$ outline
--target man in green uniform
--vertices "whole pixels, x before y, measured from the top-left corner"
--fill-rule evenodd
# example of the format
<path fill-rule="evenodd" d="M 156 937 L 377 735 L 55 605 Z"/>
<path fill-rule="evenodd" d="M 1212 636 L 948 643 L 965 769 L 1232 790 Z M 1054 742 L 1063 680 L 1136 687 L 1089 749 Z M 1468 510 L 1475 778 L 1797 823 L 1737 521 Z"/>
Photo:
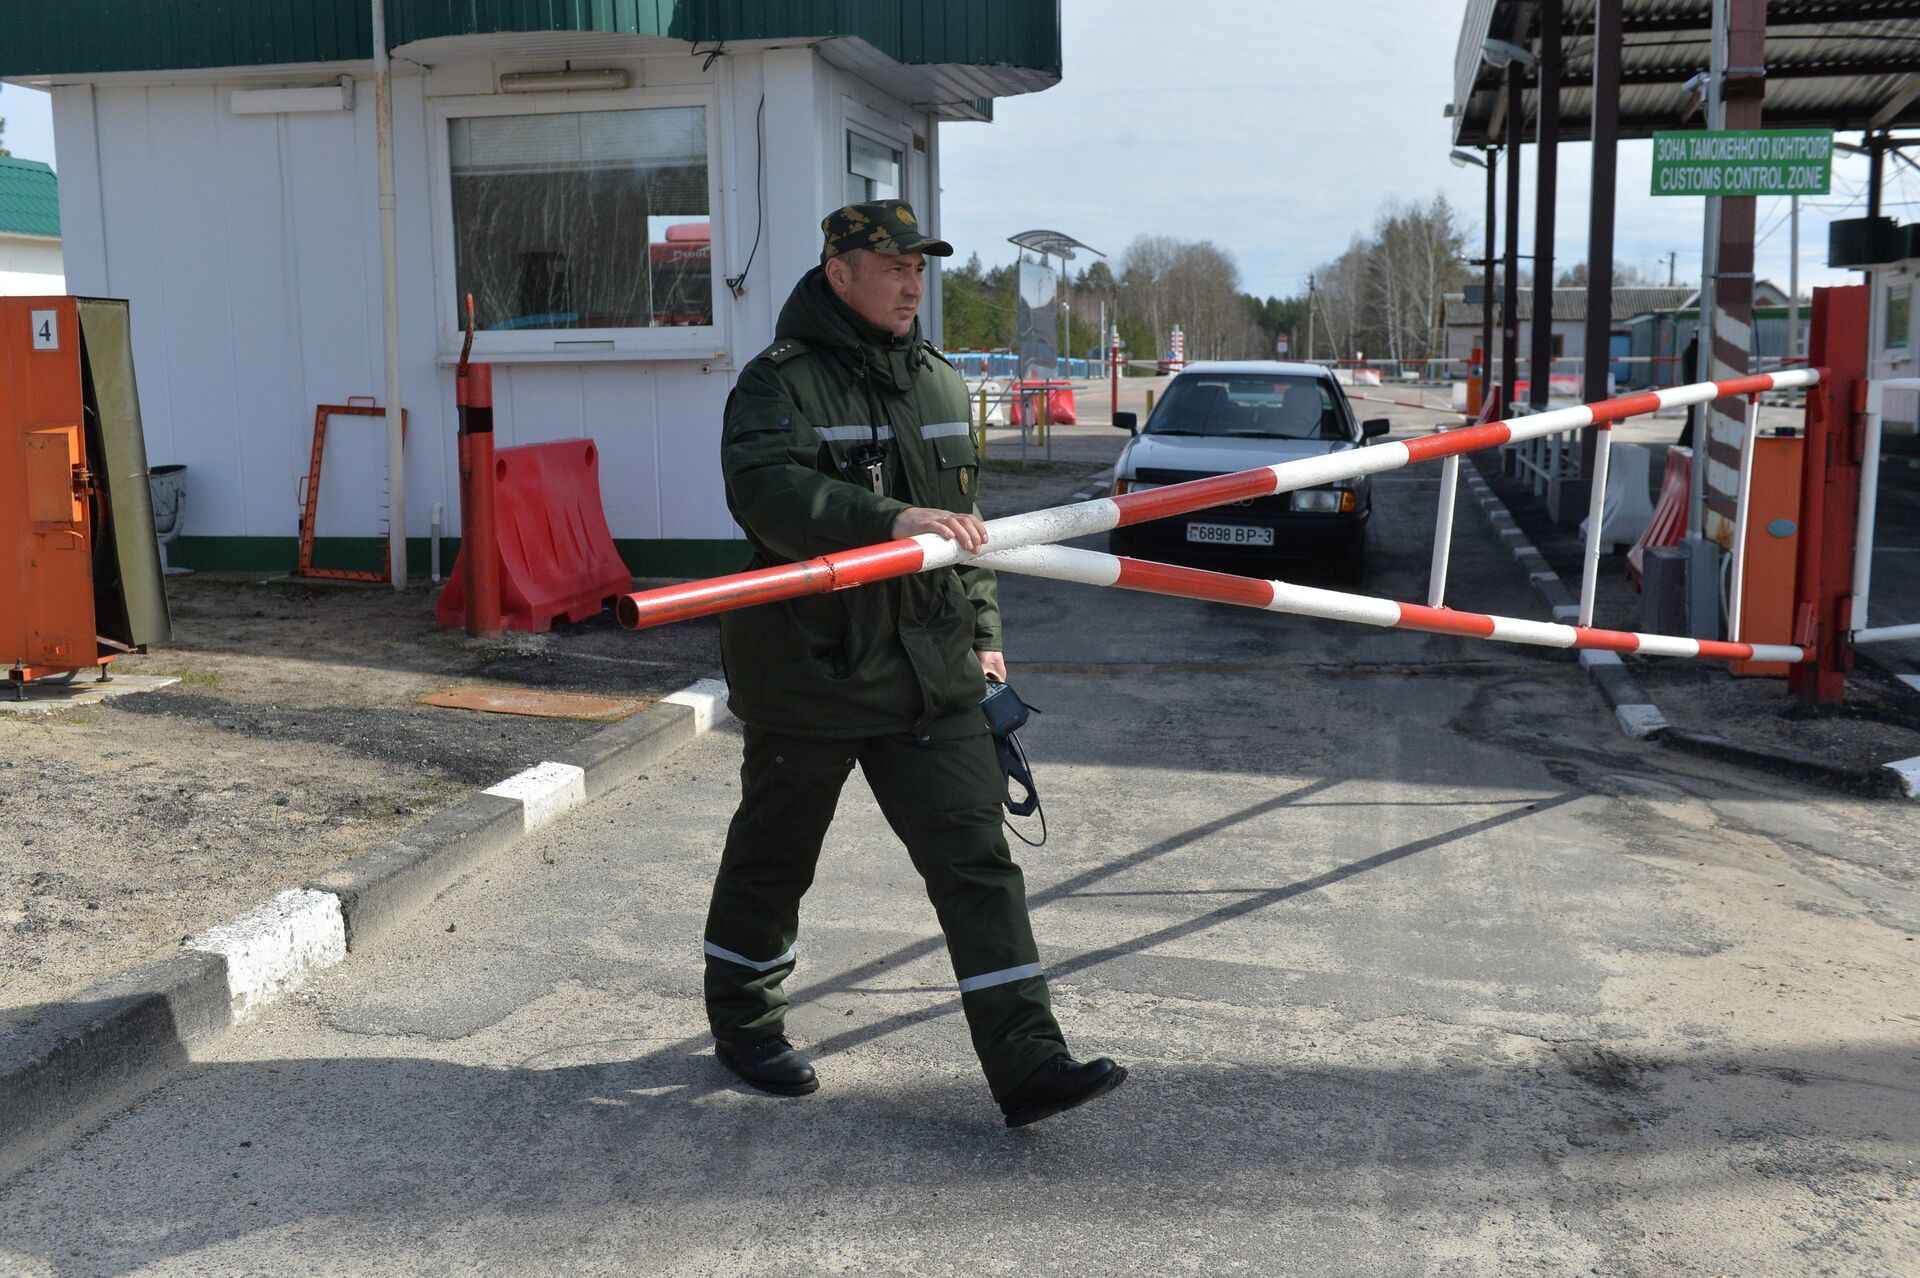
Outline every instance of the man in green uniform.
<path fill-rule="evenodd" d="M 746 608 L 722 618 L 722 647 L 733 713 L 744 723 L 743 800 L 730 825 L 705 928 L 705 996 L 718 1059 L 753 1087 L 798 1096 L 818 1088 L 814 1068 L 784 1037 L 785 979 L 795 964 L 799 909 L 845 779 L 856 762 L 923 879 L 945 936 L 974 1045 L 1008 1126 L 1024 1125 L 1111 1091 L 1126 1075 L 1112 1060 L 1073 1061 L 1053 1015 L 1027 912 L 1023 880 L 1000 827 L 1005 780 L 980 706 L 985 675 L 1006 676 L 993 572 L 963 565 L 851 590 Z M 822 263 L 803 277 L 780 312 L 774 344 L 745 367 L 727 405 L 721 452 L 729 507 L 762 567 L 927 533 L 977 551 L 987 539 L 974 501 L 979 471 L 964 382 L 918 329 L 926 254 L 949 256 L 952 246 L 922 234 L 905 202 L 886 200 L 848 206 L 825 218 Z"/>

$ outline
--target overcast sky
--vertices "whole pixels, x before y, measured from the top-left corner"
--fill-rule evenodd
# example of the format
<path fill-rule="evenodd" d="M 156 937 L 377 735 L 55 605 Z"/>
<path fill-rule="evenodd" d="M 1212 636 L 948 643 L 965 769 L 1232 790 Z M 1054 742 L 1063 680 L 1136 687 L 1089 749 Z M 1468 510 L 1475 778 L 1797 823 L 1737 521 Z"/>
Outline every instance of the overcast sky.
<path fill-rule="evenodd" d="M 1473 227 L 1476 257 L 1484 213 L 1484 171 L 1450 164 L 1451 122 L 1445 119 L 1464 2 L 1440 0 L 1219 0 L 1170 6 L 1159 0 L 1062 0 L 1064 79 L 1052 90 L 996 101 L 994 124 L 943 126 L 943 228 L 961 254 L 977 249 L 985 261 L 1012 259 L 1006 236 L 1035 226 L 1059 230 L 1115 257 L 1142 232 L 1211 240 L 1237 258 L 1247 291 L 1283 296 L 1303 291 L 1308 271 L 1336 256 L 1390 199 L 1425 200 L 1443 192 Z M 1622 143 L 1617 170 L 1616 258 L 1665 277 L 1667 253 L 1676 251 L 1679 280 L 1698 278 L 1703 200 L 1696 197 L 1651 197 L 1651 142 Z M 1824 266 L 1828 220 L 1864 214 L 1865 159 L 1838 157 L 1832 196 L 1802 199 L 1802 288 L 1859 279 Z M 1591 152 L 1584 144 L 1560 148 L 1556 262 L 1585 260 Z M 1790 259 L 1787 199 L 1759 200 L 1757 272 L 1786 287 Z M 1920 177 L 1900 164 L 1888 166 L 1885 212 L 1906 218 L 1900 203 L 1920 199 Z M 1531 252 L 1533 147 L 1524 148 L 1522 253 Z"/>
<path fill-rule="evenodd" d="M 1335 257 L 1390 199 L 1425 200 L 1444 192 L 1478 239 L 1484 205 L 1483 171 L 1450 165 L 1450 122 L 1443 118 L 1464 3 L 1439 0 L 1345 0 L 1340 5 L 1286 0 L 1213 0 L 1170 7 L 1161 0 L 1062 0 L 1064 79 L 1043 93 L 1000 99 L 994 123 L 943 125 L 943 228 L 962 255 L 976 250 L 987 263 L 1013 258 L 1006 236 L 1035 227 L 1062 231 L 1116 257 L 1140 233 L 1211 240 L 1238 260 L 1245 289 L 1263 296 L 1299 293 L 1313 268 Z M 1621 146 L 1616 257 L 1664 277 L 1667 253 L 1676 251 L 1678 279 L 1689 283 L 1699 272 L 1702 202 L 1698 197 L 1650 197 L 1650 142 Z M 1832 195 L 1802 200 L 1802 287 L 1858 280 L 1824 266 L 1828 220 L 1864 213 L 1865 160 L 1838 157 Z M 1557 263 L 1585 260 L 1589 148 L 1571 144 L 1561 149 Z M 56 162 L 45 95 L 11 87 L 0 89 L 7 145 L 18 156 Z M 1758 273 L 1786 287 L 1790 257 L 1786 199 L 1759 200 Z M 1890 163 L 1885 211 L 1905 219 L 1920 198 L 1920 174 Z M 1521 252 L 1531 252 L 1533 148 L 1525 152 Z"/>

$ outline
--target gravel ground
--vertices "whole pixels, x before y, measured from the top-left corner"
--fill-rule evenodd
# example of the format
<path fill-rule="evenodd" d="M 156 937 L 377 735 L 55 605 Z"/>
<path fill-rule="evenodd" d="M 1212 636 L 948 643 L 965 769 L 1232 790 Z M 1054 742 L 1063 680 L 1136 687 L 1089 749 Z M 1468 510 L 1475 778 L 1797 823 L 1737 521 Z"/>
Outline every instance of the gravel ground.
<path fill-rule="evenodd" d="M 167 955 L 184 935 L 226 919 L 394 834 L 464 794 L 508 776 L 601 727 L 600 723 L 466 712 L 416 704 L 421 694 L 471 682 L 654 698 L 718 670 L 716 624 L 703 622 L 632 636 L 604 618 L 558 632 L 477 640 L 433 625 L 431 588 L 390 589 L 322 586 L 210 574 L 169 580 L 175 641 L 165 649 L 117 663 L 127 673 L 177 675 L 172 686 L 47 715 L 0 717 L 0 1010 L 65 998 L 119 970 Z"/>

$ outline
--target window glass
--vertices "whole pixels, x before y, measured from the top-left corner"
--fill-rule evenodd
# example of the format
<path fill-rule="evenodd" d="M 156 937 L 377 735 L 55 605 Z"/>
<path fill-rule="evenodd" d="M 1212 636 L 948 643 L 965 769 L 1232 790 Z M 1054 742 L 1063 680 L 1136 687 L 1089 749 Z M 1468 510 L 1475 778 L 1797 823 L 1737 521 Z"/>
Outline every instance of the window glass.
<path fill-rule="evenodd" d="M 1887 348 L 1907 348 L 1910 341 L 1911 313 L 1911 284 L 1902 284 L 1887 287 L 1884 314 L 1885 344 Z"/>
<path fill-rule="evenodd" d="M 883 199 L 901 199 L 902 152 L 850 131 L 847 136 L 847 161 L 846 202 L 851 204 Z"/>
<path fill-rule="evenodd" d="M 1270 374 L 1202 375 L 1176 376 L 1144 429 L 1153 434 L 1344 440 L 1351 436 L 1326 380 L 1309 376 Z"/>
<path fill-rule="evenodd" d="M 480 329 L 618 329 L 713 324 L 705 108 L 677 107 L 628 110 L 462 118 L 448 122 L 457 291 L 474 297 Z"/>

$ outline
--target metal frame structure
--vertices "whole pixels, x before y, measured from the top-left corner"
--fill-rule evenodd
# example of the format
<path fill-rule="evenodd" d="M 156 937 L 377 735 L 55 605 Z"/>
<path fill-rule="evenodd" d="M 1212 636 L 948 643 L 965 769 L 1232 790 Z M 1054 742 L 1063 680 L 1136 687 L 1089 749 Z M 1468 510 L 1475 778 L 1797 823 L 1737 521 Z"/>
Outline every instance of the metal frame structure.
<path fill-rule="evenodd" d="M 1508 165 L 1502 376 L 1513 404 L 1518 262 L 1518 151 L 1530 128 L 1538 150 L 1534 262 L 1537 315 L 1549 314 L 1552 272 L 1558 141 L 1594 141 L 1588 245 L 1587 373 L 1582 396 L 1591 402 L 1605 395 L 1605 366 L 1595 359 L 1611 330 L 1610 293 L 1617 142 L 1669 129 L 1819 126 L 1860 131 L 1872 164 L 1867 214 L 1878 215 L 1889 129 L 1920 122 L 1920 3 L 1915 0 L 1465 0 L 1449 113 L 1455 148 L 1505 147 Z M 1749 371 L 1753 237 L 1751 198 L 1708 200 L 1701 365 L 1691 376 L 1723 380 Z M 1704 484 L 1709 459 L 1734 470 L 1747 408 L 1736 399 L 1706 411 L 1697 483 Z M 1539 474 L 1554 517 L 1571 523 L 1580 514 L 1582 484 L 1555 465 Z M 1708 505 L 1704 486 L 1690 505 L 1690 529 L 1698 538 L 1712 516 L 1732 520 L 1731 493 Z M 1581 475 L 1589 474 L 1598 438 L 1591 431 L 1581 440 Z M 1532 366 L 1543 369 L 1549 352 L 1535 323 Z M 1530 400 L 1545 403 L 1542 379 L 1535 375 Z"/>
<path fill-rule="evenodd" d="M 316 579 L 373 582 L 397 580 L 404 586 L 404 575 L 394 575 L 392 528 L 393 509 L 390 503 L 380 537 L 383 544 L 382 568 L 378 572 L 314 565 L 316 523 L 328 420 L 334 416 L 355 416 L 388 419 L 388 411 L 369 397 L 352 397 L 346 405 L 316 405 L 309 471 L 301 482 L 299 495 L 302 508 L 296 566 L 291 575 Z M 401 410 L 400 431 L 404 442 L 407 419 L 407 410 Z M 388 498 L 393 501 L 390 484 Z"/>

